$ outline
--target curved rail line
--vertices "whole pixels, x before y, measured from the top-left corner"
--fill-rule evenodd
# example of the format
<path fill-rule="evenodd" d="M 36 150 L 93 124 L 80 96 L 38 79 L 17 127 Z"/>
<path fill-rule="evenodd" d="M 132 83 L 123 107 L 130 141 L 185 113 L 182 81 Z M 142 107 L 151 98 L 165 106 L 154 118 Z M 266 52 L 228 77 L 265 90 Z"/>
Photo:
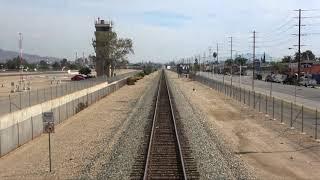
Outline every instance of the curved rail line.
<path fill-rule="evenodd" d="M 145 180 L 150 179 L 187 179 L 187 177 L 183 155 L 182 150 L 179 139 L 175 117 L 172 104 L 170 92 L 168 87 L 166 78 L 164 72 L 162 71 L 156 102 L 156 105 L 154 113 L 152 127 L 148 149 L 143 179 Z"/>

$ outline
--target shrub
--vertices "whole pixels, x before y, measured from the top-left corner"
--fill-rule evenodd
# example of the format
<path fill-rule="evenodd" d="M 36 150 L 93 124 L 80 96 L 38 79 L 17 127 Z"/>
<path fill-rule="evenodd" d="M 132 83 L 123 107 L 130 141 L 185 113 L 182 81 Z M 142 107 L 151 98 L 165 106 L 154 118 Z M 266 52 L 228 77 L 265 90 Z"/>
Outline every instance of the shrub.
<path fill-rule="evenodd" d="M 91 74 L 91 69 L 88 67 L 84 67 L 79 70 L 79 74 L 81 74 L 86 75 Z"/>

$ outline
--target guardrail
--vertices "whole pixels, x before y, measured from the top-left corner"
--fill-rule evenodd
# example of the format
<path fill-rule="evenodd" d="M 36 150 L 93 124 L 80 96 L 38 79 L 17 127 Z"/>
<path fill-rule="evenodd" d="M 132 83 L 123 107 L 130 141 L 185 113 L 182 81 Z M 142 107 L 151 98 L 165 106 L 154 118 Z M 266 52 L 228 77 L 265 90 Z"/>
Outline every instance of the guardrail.
<path fill-rule="evenodd" d="M 281 124 L 285 124 L 289 125 L 291 129 L 297 129 L 301 131 L 301 133 L 306 133 L 317 140 L 318 140 L 319 130 L 318 126 L 319 122 L 319 117 L 318 110 L 304 107 L 303 105 L 299 105 L 295 103 L 271 96 L 242 88 L 227 84 L 220 81 L 197 75 L 194 75 L 193 79 L 200 82 L 237 101 L 247 106 L 260 113 L 265 113 L 266 117 L 272 120 L 278 120 Z"/>

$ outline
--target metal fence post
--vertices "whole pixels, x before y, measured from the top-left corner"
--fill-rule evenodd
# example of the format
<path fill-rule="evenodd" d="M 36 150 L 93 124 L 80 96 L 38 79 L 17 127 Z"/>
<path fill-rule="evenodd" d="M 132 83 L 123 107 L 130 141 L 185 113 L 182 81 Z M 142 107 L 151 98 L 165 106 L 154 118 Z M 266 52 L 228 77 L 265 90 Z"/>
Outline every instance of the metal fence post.
<path fill-rule="evenodd" d="M 236 99 L 236 88 L 237 87 L 233 86 L 233 99 Z"/>
<path fill-rule="evenodd" d="M 241 86 L 239 89 L 240 89 L 240 105 L 242 101 L 242 94 L 241 96 L 242 90 Z"/>
<path fill-rule="evenodd" d="M 261 112 L 261 93 L 259 93 L 259 112 Z"/>
<path fill-rule="evenodd" d="M 316 108 L 316 113 L 315 126 L 315 139 L 317 140 L 318 139 L 317 135 L 318 123 L 318 111 Z"/>
<path fill-rule="evenodd" d="M 265 112 L 267 115 L 268 111 L 268 106 L 267 108 L 268 102 L 268 97 L 269 96 L 265 95 L 265 100 L 266 98 L 265 105 L 266 109 L 265 107 Z"/>
<path fill-rule="evenodd" d="M 10 114 L 12 111 L 12 106 L 11 99 L 11 95 L 9 93 L 9 106 Z"/>
<path fill-rule="evenodd" d="M 273 96 L 273 103 L 272 108 L 273 106 L 272 117 L 274 121 L 275 119 L 275 110 L 274 112 L 275 104 L 275 98 Z"/>
<path fill-rule="evenodd" d="M 283 124 L 283 100 L 281 100 L 281 124 Z"/>
<path fill-rule="evenodd" d="M 301 108 L 302 114 L 302 118 L 301 116 L 302 120 L 302 124 L 301 131 L 303 134 L 304 130 L 304 107 L 303 104 Z"/>
<path fill-rule="evenodd" d="M 244 104 L 246 104 L 246 90 L 244 88 Z"/>
<path fill-rule="evenodd" d="M 39 104 L 38 89 L 37 88 L 36 92 L 37 98 L 36 96 L 37 104 Z"/>
<path fill-rule="evenodd" d="M 29 97 L 28 99 L 29 101 L 29 108 L 31 105 L 30 92 L 31 94 L 30 89 L 28 93 Z"/>
<path fill-rule="evenodd" d="M 248 105 L 250 108 L 251 102 L 250 103 L 251 99 L 250 97 L 251 95 L 251 90 L 249 90 L 248 93 Z"/>
<path fill-rule="evenodd" d="M 20 107 L 18 108 L 22 109 L 22 99 L 21 95 L 22 93 L 20 91 L 19 96 L 19 105 Z"/>
<path fill-rule="evenodd" d="M 254 104 L 253 105 L 255 110 L 256 108 L 256 95 L 255 91 L 253 91 L 254 95 Z"/>
<path fill-rule="evenodd" d="M 292 130 L 293 128 L 293 106 L 292 108 L 293 104 L 291 101 L 290 107 L 291 111 L 290 120 L 290 126 Z"/>

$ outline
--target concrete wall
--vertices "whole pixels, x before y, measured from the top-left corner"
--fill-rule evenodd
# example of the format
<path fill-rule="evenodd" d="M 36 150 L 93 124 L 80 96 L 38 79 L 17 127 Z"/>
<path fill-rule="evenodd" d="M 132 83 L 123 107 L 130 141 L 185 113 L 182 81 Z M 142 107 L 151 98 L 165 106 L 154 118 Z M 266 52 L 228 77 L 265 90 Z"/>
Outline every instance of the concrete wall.
<path fill-rule="evenodd" d="M 107 83 L 102 83 L 95 86 L 72 93 L 61 97 L 38 104 L 32 106 L 6 115 L 0 116 L 0 157 L 42 134 L 43 127 L 42 118 L 42 112 L 53 111 L 56 125 L 62 122 L 75 114 L 80 111 L 79 104 L 83 103 L 84 105 L 88 106 L 94 103 L 100 99 L 117 90 L 126 84 L 127 78 L 109 84 Z"/>

